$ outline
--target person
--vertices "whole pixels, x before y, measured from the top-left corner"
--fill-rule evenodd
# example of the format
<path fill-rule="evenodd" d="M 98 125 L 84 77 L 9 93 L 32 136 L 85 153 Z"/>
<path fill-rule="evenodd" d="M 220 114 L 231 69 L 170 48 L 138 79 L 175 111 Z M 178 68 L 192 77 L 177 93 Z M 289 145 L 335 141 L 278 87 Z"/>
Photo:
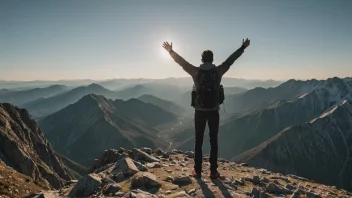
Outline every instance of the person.
<path fill-rule="evenodd" d="M 245 41 L 243 38 L 241 47 L 233 53 L 222 63 L 218 66 L 213 65 L 213 52 L 209 50 L 205 50 L 201 55 L 202 64 L 198 67 L 192 65 L 174 51 L 173 48 L 172 43 L 164 42 L 163 46 L 169 53 L 176 63 L 178 63 L 193 79 L 196 96 L 195 101 L 195 113 L 194 117 L 195 131 L 195 146 L 194 169 L 192 173 L 196 178 L 200 178 L 202 171 L 202 150 L 203 140 L 206 123 L 208 123 L 211 150 L 210 148 L 210 156 L 209 160 L 210 164 L 210 178 L 215 179 L 219 178 L 220 174 L 217 169 L 218 165 L 217 161 L 218 155 L 218 142 L 219 120 L 219 91 L 222 76 L 227 72 L 232 64 L 241 56 L 244 51 L 250 44 L 248 37 Z M 210 84 L 211 82 L 214 86 L 214 89 Z"/>

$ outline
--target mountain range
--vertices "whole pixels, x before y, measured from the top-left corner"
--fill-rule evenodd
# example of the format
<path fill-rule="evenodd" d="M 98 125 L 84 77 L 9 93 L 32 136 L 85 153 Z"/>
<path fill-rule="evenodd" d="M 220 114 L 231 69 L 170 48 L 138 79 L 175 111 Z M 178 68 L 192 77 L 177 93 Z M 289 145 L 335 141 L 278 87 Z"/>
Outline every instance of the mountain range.
<path fill-rule="evenodd" d="M 158 132 L 154 127 L 161 124 L 172 122 L 177 120 L 177 116 L 170 112 L 164 110 L 157 106 L 133 99 L 127 101 L 117 100 L 114 101 L 98 95 L 90 94 L 80 99 L 79 101 L 45 118 L 39 122 L 41 127 L 45 131 L 45 135 L 57 151 L 75 161 L 84 165 L 90 165 L 95 157 L 104 150 L 110 148 L 118 148 L 122 146 L 128 148 L 147 146 L 152 148 L 159 147 L 165 147 L 166 143 L 162 139 L 157 137 Z"/>
<path fill-rule="evenodd" d="M 278 133 L 273 137 L 258 146 L 243 153 L 234 159 L 238 162 L 245 162 L 252 166 L 265 168 L 277 172 L 288 174 L 293 174 L 303 176 L 328 185 L 335 185 L 341 188 L 352 189 L 352 178 L 351 180 L 352 171 L 352 104 L 344 99 L 341 103 L 333 107 L 326 112 L 308 122 L 292 126 L 285 129 Z"/>

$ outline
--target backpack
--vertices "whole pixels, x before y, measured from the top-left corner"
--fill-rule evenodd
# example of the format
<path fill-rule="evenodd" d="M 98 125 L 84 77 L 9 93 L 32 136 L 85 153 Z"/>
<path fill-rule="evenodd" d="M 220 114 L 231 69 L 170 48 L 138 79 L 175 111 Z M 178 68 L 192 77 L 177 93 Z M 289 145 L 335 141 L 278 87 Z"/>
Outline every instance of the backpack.
<path fill-rule="evenodd" d="M 199 83 L 199 89 L 195 91 L 195 86 L 193 87 L 192 96 L 192 106 L 195 107 L 196 102 L 201 108 L 210 109 L 214 108 L 218 105 L 223 103 L 224 99 L 224 92 L 222 86 L 218 87 L 219 75 L 216 69 L 215 68 L 210 70 L 205 70 L 199 69 L 196 79 Z"/>

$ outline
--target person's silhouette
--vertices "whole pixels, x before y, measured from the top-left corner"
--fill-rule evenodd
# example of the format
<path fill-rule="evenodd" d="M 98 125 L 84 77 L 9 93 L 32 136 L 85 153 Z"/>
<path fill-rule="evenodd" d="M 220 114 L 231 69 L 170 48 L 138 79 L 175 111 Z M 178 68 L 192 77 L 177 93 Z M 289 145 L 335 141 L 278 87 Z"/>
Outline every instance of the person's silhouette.
<path fill-rule="evenodd" d="M 210 177 L 214 179 L 218 178 L 220 174 L 217 170 L 218 166 L 217 162 L 218 154 L 218 141 L 219 119 L 219 106 L 221 102 L 220 91 L 220 86 L 222 77 L 229 69 L 236 59 L 240 57 L 244 51 L 250 44 L 250 40 L 248 38 L 242 41 L 242 46 L 227 58 L 223 63 L 218 66 L 213 65 L 213 54 L 211 50 L 206 50 L 202 53 L 201 58 L 202 63 L 198 68 L 192 65 L 175 52 L 172 48 L 172 43 L 164 42 L 163 47 L 168 51 L 171 56 L 186 72 L 192 76 L 194 82 L 195 94 L 193 101 L 195 110 L 195 114 L 194 118 L 195 124 L 195 146 L 194 169 L 192 173 L 196 177 L 201 177 L 202 165 L 202 148 L 205 126 L 208 121 L 210 144 L 211 147 L 210 156 L 211 172 Z"/>

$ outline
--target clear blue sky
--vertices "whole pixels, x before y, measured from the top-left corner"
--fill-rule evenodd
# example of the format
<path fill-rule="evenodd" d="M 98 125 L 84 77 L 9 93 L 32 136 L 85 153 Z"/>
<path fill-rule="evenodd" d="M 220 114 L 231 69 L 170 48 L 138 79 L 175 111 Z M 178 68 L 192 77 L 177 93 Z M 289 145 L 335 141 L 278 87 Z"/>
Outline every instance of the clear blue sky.
<path fill-rule="evenodd" d="M 249 0 L 243 1 L 177 0 L 143 0 L 115 1 L 65 0 L 53 1 L 27 0 L 29 1 L 0 0 L 0 80 L 21 80 L 94 79 L 125 78 L 159 78 L 187 76 L 185 72 L 162 51 L 161 45 L 164 40 L 173 42 L 175 50 L 192 64 L 199 65 L 201 52 L 205 49 L 212 49 L 215 55 L 215 63 L 219 64 L 241 45 L 242 38 L 251 38 L 251 45 L 225 76 L 252 79 L 325 78 L 335 76 L 352 76 L 352 0 Z"/>

